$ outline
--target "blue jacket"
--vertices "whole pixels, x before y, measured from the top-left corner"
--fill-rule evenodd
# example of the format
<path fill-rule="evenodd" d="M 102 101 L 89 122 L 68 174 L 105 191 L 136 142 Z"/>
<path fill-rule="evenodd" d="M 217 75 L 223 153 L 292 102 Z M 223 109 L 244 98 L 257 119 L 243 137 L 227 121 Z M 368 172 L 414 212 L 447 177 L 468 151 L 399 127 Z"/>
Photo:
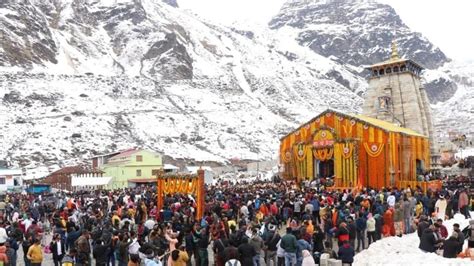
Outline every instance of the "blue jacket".
<path fill-rule="evenodd" d="M 356 229 L 359 231 L 364 231 L 366 228 L 366 219 L 364 217 L 360 217 L 356 219 Z"/>
<path fill-rule="evenodd" d="M 302 251 L 306 249 L 307 250 L 311 252 L 312 250 L 311 246 L 307 241 L 303 239 L 299 239 L 298 241 L 297 239 L 297 253 L 296 251 L 297 258 L 301 258 L 302 260 Z"/>
<path fill-rule="evenodd" d="M 314 199 L 311 201 L 311 203 L 313 206 L 313 211 L 319 211 L 320 209 L 320 204 L 318 200 Z"/>
<path fill-rule="evenodd" d="M 355 254 L 354 249 L 349 245 L 351 244 L 345 244 L 339 248 L 338 252 L 338 256 L 341 261 L 342 259 L 342 263 L 353 263 Z"/>

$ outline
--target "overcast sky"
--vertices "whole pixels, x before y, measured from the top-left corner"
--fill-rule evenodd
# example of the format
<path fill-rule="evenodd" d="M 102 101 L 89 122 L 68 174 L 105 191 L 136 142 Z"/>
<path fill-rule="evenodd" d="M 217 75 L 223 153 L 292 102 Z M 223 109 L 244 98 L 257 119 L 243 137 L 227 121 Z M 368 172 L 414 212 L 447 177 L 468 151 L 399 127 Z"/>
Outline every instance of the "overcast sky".
<path fill-rule="evenodd" d="M 438 46 L 451 58 L 463 61 L 474 61 L 474 13 L 474 0 L 457 0 L 453 1 L 443 0 L 378 0 L 381 2 L 389 4 L 394 8 L 408 26 L 414 30 L 420 32 L 429 38 L 434 44 Z M 249 23 L 265 24 L 278 12 L 285 0 L 178 0 L 178 4 L 183 8 L 190 9 L 202 17 L 215 22 L 228 25 L 235 21 L 246 21 Z"/>

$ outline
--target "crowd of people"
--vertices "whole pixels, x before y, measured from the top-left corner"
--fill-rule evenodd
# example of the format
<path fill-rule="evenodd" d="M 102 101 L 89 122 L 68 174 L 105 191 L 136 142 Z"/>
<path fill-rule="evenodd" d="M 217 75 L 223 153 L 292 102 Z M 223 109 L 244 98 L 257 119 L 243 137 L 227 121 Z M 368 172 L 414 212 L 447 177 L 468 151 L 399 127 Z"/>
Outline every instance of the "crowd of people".
<path fill-rule="evenodd" d="M 472 200 L 465 189 L 423 192 L 420 188 L 388 189 L 375 190 L 370 188 L 336 191 L 309 185 L 301 187 L 286 181 L 272 182 L 254 181 L 256 182 L 233 184 L 225 181 L 206 188 L 206 198 L 205 213 L 203 217 L 195 218 L 196 203 L 191 195 L 166 195 L 163 209 L 158 210 L 156 206 L 156 188 L 148 186 L 110 191 L 97 191 L 93 193 L 68 193 L 60 192 L 53 195 L 8 194 L 0 198 L 0 261 L 5 265 L 14 265 L 21 260 L 28 266 L 42 265 L 46 256 L 51 256 L 54 265 L 95 265 L 100 266 L 173 265 L 182 266 L 193 265 L 242 266 L 265 265 L 315 265 L 322 257 L 338 259 L 347 264 L 353 263 L 355 254 L 367 248 L 373 243 L 385 237 L 399 236 L 417 231 L 420 238 L 420 249 L 426 252 L 434 252 L 442 249 L 445 257 L 469 256 L 474 259 L 474 220 L 466 233 L 458 226 L 449 237 L 442 222 L 459 212 L 469 218 L 469 211 L 472 207 Z M 469 250 L 462 250 L 463 241 L 468 241 Z M 20 248 L 23 252 L 23 257 L 18 257 Z"/>

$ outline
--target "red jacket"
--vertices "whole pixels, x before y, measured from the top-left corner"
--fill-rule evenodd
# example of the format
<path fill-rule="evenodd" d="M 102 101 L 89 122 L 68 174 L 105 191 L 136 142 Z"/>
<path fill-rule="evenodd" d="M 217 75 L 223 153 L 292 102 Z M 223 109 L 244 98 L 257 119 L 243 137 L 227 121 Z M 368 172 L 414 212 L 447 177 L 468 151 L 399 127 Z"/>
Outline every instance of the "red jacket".
<path fill-rule="evenodd" d="M 448 234 L 447 228 L 443 225 L 441 225 L 439 229 L 439 233 L 442 238 L 447 238 Z"/>

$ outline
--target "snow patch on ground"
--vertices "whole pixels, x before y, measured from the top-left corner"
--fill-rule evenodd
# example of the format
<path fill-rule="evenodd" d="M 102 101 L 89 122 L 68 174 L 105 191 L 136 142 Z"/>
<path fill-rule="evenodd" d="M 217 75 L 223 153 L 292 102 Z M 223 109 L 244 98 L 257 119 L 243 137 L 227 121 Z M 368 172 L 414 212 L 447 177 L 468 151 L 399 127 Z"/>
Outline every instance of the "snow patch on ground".
<path fill-rule="evenodd" d="M 431 253 L 425 253 L 418 248 L 420 242 L 417 233 L 417 232 L 400 237 L 391 237 L 385 238 L 370 245 L 371 247 L 359 253 L 355 256 L 353 265 L 357 266 L 394 265 L 435 265 L 439 266 L 444 265 L 474 265 L 474 262 L 469 259 L 464 259 L 458 258 L 454 259 L 450 259 Z M 453 219 L 443 222 L 451 236 L 453 224 L 456 223 L 460 224 L 460 228 L 464 228 L 469 225 L 469 220 L 464 218 L 464 216 L 460 214 L 456 214 Z M 463 250 L 467 247 L 467 241 L 466 240 Z M 471 212 L 471 217 L 473 217 L 474 212 Z"/>

